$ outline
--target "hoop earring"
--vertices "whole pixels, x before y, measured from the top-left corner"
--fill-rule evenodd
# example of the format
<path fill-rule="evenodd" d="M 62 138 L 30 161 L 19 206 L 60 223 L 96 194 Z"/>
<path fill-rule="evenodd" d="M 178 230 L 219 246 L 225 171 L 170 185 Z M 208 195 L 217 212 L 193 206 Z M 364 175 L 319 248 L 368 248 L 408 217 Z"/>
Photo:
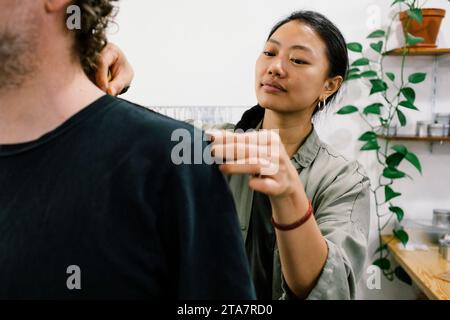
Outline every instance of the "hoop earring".
<path fill-rule="evenodd" d="M 319 102 L 318 109 L 319 111 L 323 111 L 325 107 L 326 103 L 326 99 L 324 100 Z"/>

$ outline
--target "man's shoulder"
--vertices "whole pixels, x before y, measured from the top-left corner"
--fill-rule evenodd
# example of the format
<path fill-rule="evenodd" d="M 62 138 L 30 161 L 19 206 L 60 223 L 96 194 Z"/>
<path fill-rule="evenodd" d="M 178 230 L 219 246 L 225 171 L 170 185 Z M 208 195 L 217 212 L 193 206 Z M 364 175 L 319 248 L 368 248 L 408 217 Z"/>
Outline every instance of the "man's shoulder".
<path fill-rule="evenodd" d="M 95 131 L 102 136 L 107 135 L 108 139 L 120 141 L 124 141 L 131 146 L 142 145 L 140 146 L 162 149 L 172 148 L 182 138 L 187 137 L 193 143 L 195 139 L 201 139 L 202 135 L 201 130 L 197 129 L 193 126 L 187 123 L 173 119 L 142 106 L 119 98 L 109 97 L 107 105 L 101 113 L 93 120 L 92 125 L 95 126 Z"/>
<path fill-rule="evenodd" d="M 131 128 L 148 131 L 152 131 L 155 133 L 166 133 L 178 129 L 185 129 L 191 131 L 195 130 L 193 126 L 187 123 L 177 120 L 156 112 L 148 108 L 126 100 L 118 98 L 113 98 L 115 101 L 114 107 L 112 111 L 112 116 L 120 120 L 123 124 L 127 125 Z"/>
<path fill-rule="evenodd" d="M 203 154 L 207 145 L 203 131 L 187 123 L 173 119 L 142 106 L 119 98 L 108 97 L 106 104 L 98 116 L 92 119 L 90 126 L 97 142 L 105 144 L 108 149 L 120 150 L 134 156 L 149 159 L 159 159 L 160 163 L 170 163 L 178 165 L 185 164 L 208 164 L 203 162 Z M 186 166 L 181 166 L 181 170 Z"/>

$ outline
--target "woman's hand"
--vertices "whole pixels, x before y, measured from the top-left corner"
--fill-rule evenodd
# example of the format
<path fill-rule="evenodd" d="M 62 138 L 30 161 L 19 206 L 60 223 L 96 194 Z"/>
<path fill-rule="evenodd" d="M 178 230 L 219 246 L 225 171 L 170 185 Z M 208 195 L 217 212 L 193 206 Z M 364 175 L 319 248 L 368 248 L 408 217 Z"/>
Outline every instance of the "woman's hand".
<path fill-rule="evenodd" d="M 99 88 L 110 95 L 115 96 L 120 94 L 129 87 L 134 77 L 134 71 L 121 49 L 112 43 L 108 43 L 106 47 L 101 52 L 97 61 L 96 84 Z"/>
<path fill-rule="evenodd" d="M 278 134 L 272 131 L 257 131 L 259 132 L 241 133 L 213 132 L 208 133 L 213 138 L 212 153 L 217 160 L 225 160 L 224 164 L 219 166 L 222 172 L 228 174 L 251 174 L 249 185 L 254 190 L 268 195 L 271 203 L 272 219 L 280 225 L 291 226 L 303 219 L 308 211 L 310 204 L 297 171 L 292 163 Z M 327 259 L 328 247 L 315 220 L 312 215 L 301 226 L 287 232 L 276 229 L 276 236 L 283 276 L 288 286 L 297 298 L 306 298 L 315 286 Z"/>
<path fill-rule="evenodd" d="M 220 170 L 226 174 L 250 174 L 251 176 L 249 184 L 252 189 L 267 194 L 273 200 L 292 196 L 301 188 L 303 188 L 297 172 L 290 159 L 278 134 L 273 131 L 261 130 L 263 131 L 244 133 L 232 133 L 224 131 L 212 131 L 207 133 L 212 137 L 213 142 L 212 147 L 212 156 L 218 160 L 223 160 L 225 163 L 219 166 Z"/>

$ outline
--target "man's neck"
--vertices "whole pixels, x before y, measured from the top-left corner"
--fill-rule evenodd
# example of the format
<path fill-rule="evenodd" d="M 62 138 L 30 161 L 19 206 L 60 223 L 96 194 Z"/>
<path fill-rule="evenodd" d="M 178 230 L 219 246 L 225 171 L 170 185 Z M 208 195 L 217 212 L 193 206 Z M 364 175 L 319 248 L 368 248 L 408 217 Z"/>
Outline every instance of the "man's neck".
<path fill-rule="evenodd" d="M 0 144 L 14 144 L 32 141 L 55 129 L 68 119 L 102 96 L 103 94 L 85 75 L 80 66 L 72 63 L 62 64 L 52 63 L 43 63 L 40 69 L 35 72 L 18 88 L 0 89 Z"/>
<path fill-rule="evenodd" d="M 312 130 L 311 115 L 306 111 L 295 113 L 285 113 L 285 114 L 266 109 L 266 110 L 263 122 L 263 129 L 278 129 L 279 131 L 280 138 L 289 156 L 292 157 L 296 153 Z"/>

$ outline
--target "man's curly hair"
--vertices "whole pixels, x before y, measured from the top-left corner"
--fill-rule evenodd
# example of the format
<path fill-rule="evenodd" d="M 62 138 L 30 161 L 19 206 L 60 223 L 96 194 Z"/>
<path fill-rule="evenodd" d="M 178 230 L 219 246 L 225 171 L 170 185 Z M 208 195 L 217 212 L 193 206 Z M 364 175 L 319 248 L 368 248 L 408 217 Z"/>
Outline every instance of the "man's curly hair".
<path fill-rule="evenodd" d="M 75 53 L 79 58 L 82 66 L 87 76 L 93 79 L 96 69 L 96 62 L 99 54 L 107 43 L 106 30 L 115 13 L 115 7 L 113 3 L 119 0 L 74 0 L 73 4 L 79 6 L 81 13 L 81 30 L 75 30 Z"/>

